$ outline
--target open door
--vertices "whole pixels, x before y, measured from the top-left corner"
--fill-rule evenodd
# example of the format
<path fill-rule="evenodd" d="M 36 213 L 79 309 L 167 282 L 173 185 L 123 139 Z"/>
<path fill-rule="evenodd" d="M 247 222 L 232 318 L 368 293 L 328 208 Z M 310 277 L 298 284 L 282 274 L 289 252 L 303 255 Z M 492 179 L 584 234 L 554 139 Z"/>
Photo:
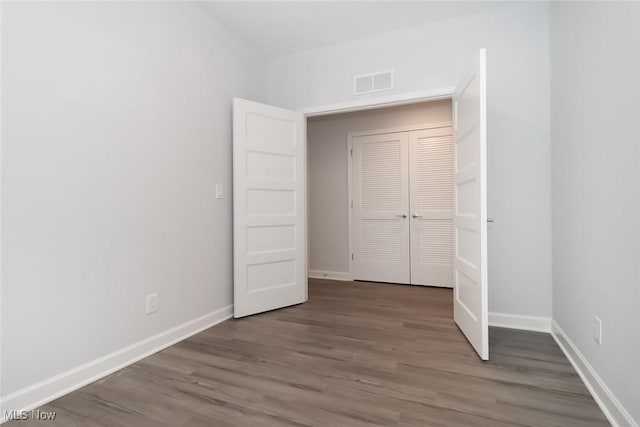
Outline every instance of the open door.
<path fill-rule="evenodd" d="M 233 177 L 234 265 L 234 317 L 241 317 L 304 302 L 307 298 L 305 179 L 306 171 L 304 117 L 300 113 L 241 99 L 233 98 Z"/>
<path fill-rule="evenodd" d="M 486 170 L 486 50 L 481 49 L 457 86 L 453 97 L 454 133 L 454 319 L 469 341 L 483 360 L 488 360 L 488 296 L 487 263 L 487 193 Z"/>

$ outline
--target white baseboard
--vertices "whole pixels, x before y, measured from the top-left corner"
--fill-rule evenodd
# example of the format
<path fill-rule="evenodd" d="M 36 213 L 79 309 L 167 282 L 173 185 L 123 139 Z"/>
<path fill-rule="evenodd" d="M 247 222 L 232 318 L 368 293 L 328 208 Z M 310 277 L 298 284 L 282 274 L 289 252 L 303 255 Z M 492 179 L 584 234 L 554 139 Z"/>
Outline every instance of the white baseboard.
<path fill-rule="evenodd" d="M 82 387 L 121 369 L 133 363 L 226 320 L 232 316 L 234 306 L 230 305 L 148 338 L 82 365 L 2 397 L 0 404 L 2 410 L 0 414 L 0 423 L 5 422 L 5 410 L 29 411 Z"/>
<path fill-rule="evenodd" d="M 554 320 L 552 323 L 552 335 L 555 340 L 566 356 L 609 421 L 615 427 L 638 427 L 638 424 L 618 400 L 580 351 L 566 334 Z"/>
<path fill-rule="evenodd" d="M 510 314 L 491 312 L 488 314 L 489 325 L 499 327 L 532 331 L 551 333 L 551 319 L 546 317 L 540 317 Z"/>
<path fill-rule="evenodd" d="M 308 278 L 321 279 L 335 280 L 344 281 L 351 281 L 352 279 L 351 274 L 348 272 L 323 271 L 318 270 L 308 270 Z"/>

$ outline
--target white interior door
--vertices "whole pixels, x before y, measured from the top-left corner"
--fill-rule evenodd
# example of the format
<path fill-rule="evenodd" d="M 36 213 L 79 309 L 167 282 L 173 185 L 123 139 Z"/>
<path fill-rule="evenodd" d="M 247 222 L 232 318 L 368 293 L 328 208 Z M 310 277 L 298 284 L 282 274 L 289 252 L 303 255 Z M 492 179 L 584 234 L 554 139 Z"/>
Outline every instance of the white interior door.
<path fill-rule="evenodd" d="M 233 98 L 233 156 L 234 282 L 234 317 L 240 317 L 304 302 L 307 298 L 305 196 L 306 187 L 304 117 L 300 113 L 241 99 Z"/>
<path fill-rule="evenodd" d="M 452 149 L 452 130 L 450 126 L 413 131 L 409 133 L 410 208 L 411 216 L 410 246 L 411 258 L 411 284 L 453 288 L 453 229 L 452 216 L 453 212 Z"/>
<path fill-rule="evenodd" d="M 352 142 L 352 178 L 353 205 L 352 214 L 353 257 L 351 268 L 354 279 L 410 284 L 409 251 L 408 145 L 408 134 L 403 132 L 353 137 Z"/>
<path fill-rule="evenodd" d="M 476 56 L 456 88 L 453 99 L 454 115 L 454 281 L 454 319 L 469 341 L 483 360 L 488 360 L 488 283 L 487 276 L 487 199 L 486 166 L 486 52 L 483 48 Z"/>

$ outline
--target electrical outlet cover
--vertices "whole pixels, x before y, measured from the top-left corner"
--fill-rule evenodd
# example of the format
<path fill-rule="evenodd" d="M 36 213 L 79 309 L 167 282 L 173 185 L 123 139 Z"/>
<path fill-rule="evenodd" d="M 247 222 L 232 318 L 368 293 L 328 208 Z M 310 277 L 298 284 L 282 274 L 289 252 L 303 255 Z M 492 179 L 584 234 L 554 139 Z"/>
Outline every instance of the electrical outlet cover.
<path fill-rule="evenodd" d="M 155 294 L 151 294 L 147 295 L 146 300 L 146 308 L 145 312 L 146 314 L 150 314 L 156 312 L 158 308 L 158 293 L 153 293 Z"/>

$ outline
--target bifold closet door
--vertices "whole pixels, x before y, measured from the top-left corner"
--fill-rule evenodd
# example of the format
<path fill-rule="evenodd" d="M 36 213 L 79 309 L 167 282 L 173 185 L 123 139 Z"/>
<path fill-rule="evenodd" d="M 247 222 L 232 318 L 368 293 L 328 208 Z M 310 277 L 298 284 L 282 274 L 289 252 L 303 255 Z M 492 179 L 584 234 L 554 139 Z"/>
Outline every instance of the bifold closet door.
<path fill-rule="evenodd" d="M 451 126 L 409 132 L 410 205 L 411 227 L 410 232 L 411 284 L 445 287 L 453 287 L 453 195 L 452 162 L 453 151 Z"/>
<path fill-rule="evenodd" d="M 352 141 L 353 157 L 352 163 L 353 195 L 352 224 L 353 224 L 352 243 L 353 249 L 352 272 L 354 279 L 409 284 L 410 280 L 409 246 L 408 132 L 353 137 Z"/>

